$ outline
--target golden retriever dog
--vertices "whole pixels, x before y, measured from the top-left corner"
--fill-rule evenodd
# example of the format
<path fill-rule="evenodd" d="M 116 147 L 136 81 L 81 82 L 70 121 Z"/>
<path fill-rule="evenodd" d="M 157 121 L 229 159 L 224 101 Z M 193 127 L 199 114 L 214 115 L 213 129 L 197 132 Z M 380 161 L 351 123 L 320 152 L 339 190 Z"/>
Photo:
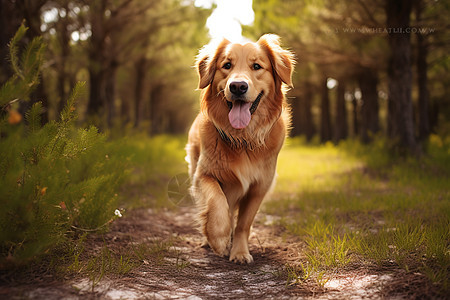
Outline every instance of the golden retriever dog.
<path fill-rule="evenodd" d="M 285 98 L 285 85 L 292 86 L 291 79 L 294 65 L 293 54 L 289 51 L 281 48 L 278 35 L 268 34 L 261 37 L 256 43 L 234 44 L 225 39 L 212 50 L 205 48 L 201 50 L 196 64 L 199 75 L 199 89 L 202 89 L 201 100 L 201 111 L 191 127 L 186 148 L 190 174 L 192 181 L 191 193 L 199 209 L 198 221 L 207 243 L 218 256 L 229 256 L 229 260 L 238 263 L 250 263 L 254 260 L 249 252 L 248 241 L 251 226 L 262 201 L 271 188 L 274 182 L 278 154 L 284 142 L 289 121 L 289 116 Z"/>

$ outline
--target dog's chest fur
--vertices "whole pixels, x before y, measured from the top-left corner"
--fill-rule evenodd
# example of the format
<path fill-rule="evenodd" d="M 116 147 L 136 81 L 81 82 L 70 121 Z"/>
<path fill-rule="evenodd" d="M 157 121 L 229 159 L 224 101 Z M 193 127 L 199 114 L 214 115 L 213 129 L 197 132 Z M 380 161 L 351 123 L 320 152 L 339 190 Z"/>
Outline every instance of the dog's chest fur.
<path fill-rule="evenodd" d="M 277 156 L 284 138 L 285 137 L 277 136 L 277 132 L 271 132 L 275 136 L 270 140 L 278 142 L 267 144 L 252 150 L 244 148 L 233 148 L 219 137 L 216 137 L 215 142 L 205 145 L 200 158 L 203 161 L 198 165 L 207 166 L 207 173 L 209 173 L 218 180 L 229 201 L 235 201 L 245 197 L 251 188 L 260 188 L 265 191 L 272 183 L 275 172 Z"/>
<path fill-rule="evenodd" d="M 268 158 L 264 160 L 260 159 L 256 159 L 257 153 L 249 152 L 251 151 L 247 150 L 241 152 L 236 160 L 232 162 L 232 165 L 230 170 L 236 178 L 240 184 L 242 188 L 242 196 L 246 195 L 251 185 L 256 184 L 265 184 L 267 180 L 270 176 L 275 167 L 275 160 L 272 158 Z"/>

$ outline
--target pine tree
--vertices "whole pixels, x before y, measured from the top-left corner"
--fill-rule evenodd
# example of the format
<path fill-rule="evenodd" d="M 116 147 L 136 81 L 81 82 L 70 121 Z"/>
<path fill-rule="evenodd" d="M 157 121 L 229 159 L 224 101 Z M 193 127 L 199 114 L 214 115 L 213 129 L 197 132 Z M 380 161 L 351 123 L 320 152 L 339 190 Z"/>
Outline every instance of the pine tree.
<path fill-rule="evenodd" d="M 43 63 L 43 53 L 45 46 L 40 38 L 36 38 L 20 53 L 17 45 L 27 28 L 22 24 L 10 44 L 11 62 L 14 74 L 0 90 L 0 104 L 3 113 L 0 118 L 0 148 L 2 152 L 0 160 L 0 201 L 2 209 L 0 211 L 0 266 L 7 262 L 21 263 L 50 252 L 56 246 L 70 239 L 70 233 L 76 231 L 93 231 L 105 229 L 114 218 L 114 211 L 117 206 L 116 190 L 124 174 L 124 159 L 109 149 L 105 136 L 99 133 L 96 127 L 84 128 L 76 128 L 76 101 L 83 93 L 85 84 L 81 82 L 76 85 L 63 110 L 58 121 L 53 121 L 41 126 L 41 117 L 44 110 L 41 102 L 35 103 L 25 114 L 24 121 L 17 109 L 18 101 L 28 101 L 30 94 L 39 82 L 39 71 Z"/>

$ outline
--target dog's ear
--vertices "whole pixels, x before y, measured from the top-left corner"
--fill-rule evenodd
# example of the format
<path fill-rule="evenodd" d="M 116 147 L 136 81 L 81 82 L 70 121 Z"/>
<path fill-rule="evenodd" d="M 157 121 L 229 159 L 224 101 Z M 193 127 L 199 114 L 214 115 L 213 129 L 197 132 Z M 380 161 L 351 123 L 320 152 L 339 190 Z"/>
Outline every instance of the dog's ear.
<path fill-rule="evenodd" d="M 290 51 L 282 48 L 279 41 L 280 39 L 278 35 L 272 34 L 265 34 L 259 39 L 257 43 L 267 52 L 273 68 L 275 74 L 286 84 L 290 87 L 293 87 L 292 80 L 292 75 L 294 67 L 295 62 L 294 58 L 294 54 Z"/>
<path fill-rule="evenodd" d="M 196 64 L 198 73 L 199 75 L 199 84 L 198 89 L 202 89 L 206 87 L 211 83 L 214 76 L 215 71 L 215 67 L 211 66 L 210 59 L 208 55 L 207 55 L 200 57 L 200 54 Z"/>
<path fill-rule="evenodd" d="M 212 83 L 216 70 L 217 61 L 219 57 L 226 47 L 230 42 L 224 38 L 219 44 L 211 44 L 207 45 L 201 49 L 197 58 L 196 66 L 199 76 L 199 89 L 203 89 Z"/>

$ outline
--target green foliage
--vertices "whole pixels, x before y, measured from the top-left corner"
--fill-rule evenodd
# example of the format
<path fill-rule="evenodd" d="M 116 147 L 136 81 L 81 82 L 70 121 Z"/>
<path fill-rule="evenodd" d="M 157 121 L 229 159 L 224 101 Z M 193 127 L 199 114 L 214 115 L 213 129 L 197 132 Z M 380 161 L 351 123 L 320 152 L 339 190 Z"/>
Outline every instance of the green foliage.
<path fill-rule="evenodd" d="M 31 109 L 27 112 L 25 116 L 28 123 L 28 128 L 31 133 L 35 133 L 36 132 L 40 129 L 41 125 L 41 115 L 43 112 L 42 102 L 37 102 L 32 105 Z"/>
<path fill-rule="evenodd" d="M 2 207 L 0 214 L 0 265 L 7 263 L 22 263 L 48 252 L 68 239 L 72 231 L 93 231 L 105 228 L 115 217 L 114 211 L 117 207 L 117 198 L 116 190 L 123 177 L 125 168 L 124 158 L 119 156 L 106 141 L 105 136 L 98 133 L 97 128 L 78 129 L 74 126 L 76 100 L 84 89 L 84 83 L 78 83 L 61 114 L 60 120 L 51 122 L 42 126 L 40 116 L 43 111 L 42 103 L 35 103 L 25 115 L 26 123 L 18 121 L 10 122 L 7 115 L 1 117 L 2 130 L 0 138 L 0 147 L 2 151 L 0 162 L 0 200 Z M 19 61 L 16 45 L 26 30 L 23 25 L 11 42 L 11 60 L 16 74 L 2 87 L 1 104 L 9 105 L 9 99 L 18 95 L 23 99 L 28 99 L 28 95 L 38 82 L 38 72 L 43 62 L 41 55 L 43 44 L 39 39 L 34 40 L 26 48 Z"/>

